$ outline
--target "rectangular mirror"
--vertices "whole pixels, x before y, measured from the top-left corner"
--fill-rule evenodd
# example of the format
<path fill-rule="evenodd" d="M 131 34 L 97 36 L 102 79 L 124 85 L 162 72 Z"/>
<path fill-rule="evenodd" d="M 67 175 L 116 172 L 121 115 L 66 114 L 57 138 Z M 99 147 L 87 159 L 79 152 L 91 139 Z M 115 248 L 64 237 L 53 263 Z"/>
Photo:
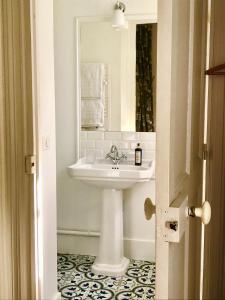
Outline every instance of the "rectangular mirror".
<path fill-rule="evenodd" d="M 110 21 L 80 22 L 80 84 L 81 130 L 102 131 L 116 131 L 151 132 L 155 131 L 156 86 L 157 33 L 157 24 L 149 23 L 142 24 L 133 20 L 128 22 L 128 28 L 120 31 L 114 29 Z"/>

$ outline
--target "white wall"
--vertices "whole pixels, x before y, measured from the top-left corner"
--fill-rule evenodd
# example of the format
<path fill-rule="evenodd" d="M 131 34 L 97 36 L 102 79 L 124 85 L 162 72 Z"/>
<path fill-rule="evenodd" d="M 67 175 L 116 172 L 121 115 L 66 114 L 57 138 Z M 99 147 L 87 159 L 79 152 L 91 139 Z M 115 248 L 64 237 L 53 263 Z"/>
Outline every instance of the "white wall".
<path fill-rule="evenodd" d="M 38 245 L 39 251 L 38 256 L 39 268 L 38 268 L 40 288 L 40 299 L 56 299 L 57 295 L 57 247 L 56 224 L 56 169 L 55 136 L 55 97 L 54 74 L 54 64 L 53 7 L 53 0 L 38 0 L 33 2 L 36 15 L 35 22 L 33 18 L 33 53 L 34 87 L 37 98 L 37 111 L 38 133 L 37 155 L 38 159 L 37 177 L 38 185 L 37 193 L 38 211 Z M 47 138 L 49 144 L 47 148 L 42 146 L 45 139 Z"/>
<path fill-rule="evenodd" d="M 111 15 L 115 2 L 110 0 L 95 0 L 91 1 L 77 0 L 54 0 L 54 10 L 55 52 L 55 69 L 56 91 L 56 114 L 57 168 L 57 194 L 58 228 L 63 229 L 86 230 L 99 231 L 100 227 L 100 205 L 101 195 L 99 190 L 85 185 L 70 178 L 66 171 L 66 167 L 75 162 L 76 152 L 76 116 L 75 63 L 75 43 L 74 18 L 78 16 L 96 16 Z M 155 229 L 153 223 L 145 221 L 143 213 L 143 209 L 144 199 L 152 193 L 152 189 L 151 185 L 147 183 L 143 183 L 132 190 L 125 191 L 124 211 L 125 227 L 125 235 L 130 239 L 138 240 L 153 241 Z M 157 1 L 141 0 L 129 0 L 125 1 L 128 14 L 147 14 L 156 13 L 157 5 Z M 71 242 L 73 248 L 78 239 L 69 237 L 65 241 L 65 236 L 59 236 L 58 241 L 59 251 L 67 250 L 65 246 Z M 92 249 L 90 245 L 95 243 L 90 237 L 82 251 L 88 251 Z M 152 196 L 154 201 L 154 190 Z M 133 249 L 135 246 L 135 242 L 133 242 Z"/>

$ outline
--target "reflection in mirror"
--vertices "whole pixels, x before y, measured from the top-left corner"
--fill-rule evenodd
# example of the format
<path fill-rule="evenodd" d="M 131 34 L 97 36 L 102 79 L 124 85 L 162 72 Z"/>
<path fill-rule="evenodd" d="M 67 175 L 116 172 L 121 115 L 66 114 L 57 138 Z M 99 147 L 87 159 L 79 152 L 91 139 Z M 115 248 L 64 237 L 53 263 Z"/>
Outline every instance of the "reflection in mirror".
<path fill-rule="evenodd" d="M 81 91 L 81 130 L 133 131 L 142 132 L 150 132 L 155 130 L 156 68 L 156 44 L 157 24 L 138 24 L 134 21 L 130 21 L 127 30 L 117 31 L 112 28 L 111 22 L 103 21 L 105 22 L 82 22 L 80 27 Z"/>

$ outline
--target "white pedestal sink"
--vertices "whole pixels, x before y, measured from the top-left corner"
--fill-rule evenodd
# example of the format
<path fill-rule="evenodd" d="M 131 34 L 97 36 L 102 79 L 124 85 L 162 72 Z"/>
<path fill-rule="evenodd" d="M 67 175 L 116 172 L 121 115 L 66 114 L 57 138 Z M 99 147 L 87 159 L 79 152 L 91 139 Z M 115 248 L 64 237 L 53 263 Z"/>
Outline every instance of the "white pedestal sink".
<path fill-rule="evenodd" d="M 149 181 L 154 172 L 154 163 L 153 161 L 145 163 L 141 166 L 135 166 L 130 163 L 123 164 L 116 166 L 105 162 L 104 160 L 93 163 L 86 163 L 85 159 L 81 159 L 75 164 L 68 167 L 68 171 L 71 177 L 84 181 L 85 183 L 93 185 L 102 189 L 102 215 L 101 232 L 99 248 L 99 253 L 92 267 L 92 271 L 97 274 L 117 276 L 121 276 L 125 273 L 129 263 L 128 259 L 124 257 L 123 244 L 123 199 L 122 190 L 130 187 L 139 182 Z"/>

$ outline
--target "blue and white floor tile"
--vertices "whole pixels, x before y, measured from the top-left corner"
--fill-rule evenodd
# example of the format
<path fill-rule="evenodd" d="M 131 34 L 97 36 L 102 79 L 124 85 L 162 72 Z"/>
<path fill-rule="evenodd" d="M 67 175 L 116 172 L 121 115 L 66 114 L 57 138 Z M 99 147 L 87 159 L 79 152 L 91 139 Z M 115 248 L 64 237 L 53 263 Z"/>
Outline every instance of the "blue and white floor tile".
<path fill-rule="evenodd" d="M 62 299 L 81 300 L 85 299 L 90 300 L 106 300 L 110 299 L 121 300 L 149 300 L 154 299 L 155 289 L 155 263 L 144 261 L 131 260 L 128 270 L 124 276 L 119 277 L 96 275 L 91 272 L 91 266 L 95 259 L 95 257 L 83 255 L 63 254 L 58 254 L 58 289 L 61 293 Z"/>

